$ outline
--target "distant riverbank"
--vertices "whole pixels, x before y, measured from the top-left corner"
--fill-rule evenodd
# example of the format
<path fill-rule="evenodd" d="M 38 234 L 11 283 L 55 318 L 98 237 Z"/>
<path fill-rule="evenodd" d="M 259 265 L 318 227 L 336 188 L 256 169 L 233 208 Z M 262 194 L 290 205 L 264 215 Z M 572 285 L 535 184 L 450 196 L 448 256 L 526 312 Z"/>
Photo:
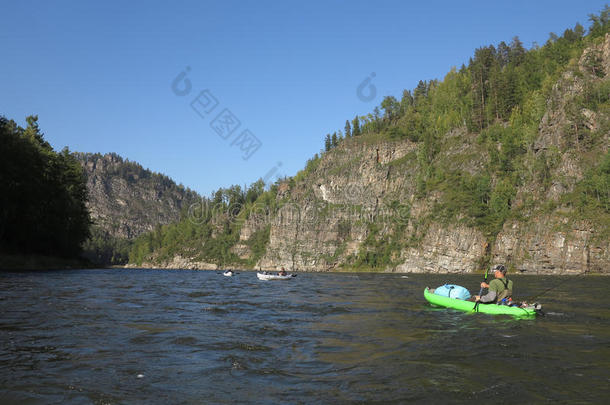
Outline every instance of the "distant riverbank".
<path fill-rule="evenodd" d="M 217 266 L 217 264 L 197 262 L 196 263 L 185 261 L 176 263 L 175 261 L 163 264 L 155 264 L 147 262 L 139 265 L 129 263 L 123 266 L 105 266 L 109 268 L 142 269 L 169 270 L 192 270 L 209 271 L 226 270 L 228 269 L 242 271 L 263 271 L 276 272 L 280 270 L 281 266 L 272 267 L 248 268 L 228 265 L 226 266 Z M 369 267 L 359 267 L 355 266 L 316 270 L 310 269 L 295 269 L 289 266 L 285 266 L 286 271 L 293 273 L 367 273 L 390 274 L 408 274 L 471 275 L 484 274 L 485 269 L 474 271 L 456 271 L 408 272 L 395 270 L 381 269 L 376 270 Z M 529 271 L 509 270 L 509 276 L 519 275 L 530 276 L 580 276 L 584 275 L 591 276 L 610 276 L 610 273 L 590 272 L 587 271 L 578 273 L 572 272 L 561 272 Z M 494 277 L 490 273 L 488 277 Z"/>
<path fill-rule="evenodd" d="M 148 263 L 142 266 L 138 266 L 133 264 L 119 265 L 103 265 L 95 264 L 83 258 L 77 259 L 70 259 L 57 257 L 37 255 L 10 255 L 2 254 L 0 257 L 0 271 L 23 270 L 32 270 L 36 271 L 70 269 L 146 269 L 169 270 L 190 270 L 213 271 L 228 269 L 247 271 L 279 271 L 279 269 L 273 268 L 238 268 L 230 266 L 221 266 L 211 265 L 208 267 L 155 266 Z M 325 273 L 374 273 L 407 274 L 472 275 L 483 274 L 484 270 L 472 272 L 432 272 L 422 273 L 380 270 L 376 271 L 369 268 L 361 267 L 351 267 L 347 268 L 337 268 L 330 270 L 321 270 L 317 271 L 287 268 L 288 272 Z M 610 276 L 610 273 L 595 273 L 591 272 L 579 273 L 555 273 L 533 272 L 518 272 L 516 271 L 508 274 L 517 275 L 534 276 L 538 275 L 543 276 L 553 275 L 562 276 L 579 276 L 583 275 L 592 276 Z"/>
<path fill-rule="evenodd" d="M 72 259 L 49 256 L 37 255 L 16 255 L 0 254 L 0 270 L 45 270 L 68 269 L 78 269 L 100 267 L 95 265 L 84 259 Z"/>

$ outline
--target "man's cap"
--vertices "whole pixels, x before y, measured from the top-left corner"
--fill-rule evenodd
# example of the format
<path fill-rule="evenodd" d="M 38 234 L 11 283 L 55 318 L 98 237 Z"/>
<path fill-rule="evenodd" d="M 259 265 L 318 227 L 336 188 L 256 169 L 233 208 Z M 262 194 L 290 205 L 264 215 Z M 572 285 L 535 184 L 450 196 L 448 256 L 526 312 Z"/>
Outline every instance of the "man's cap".
<path fill-rule="evenodd" d="M 499 271 L 503 274 L 505 275 L 507 271 L 506 267 L 502 264 L 499 264 L 493 267 L 494 272 L 495 271 Z"/>

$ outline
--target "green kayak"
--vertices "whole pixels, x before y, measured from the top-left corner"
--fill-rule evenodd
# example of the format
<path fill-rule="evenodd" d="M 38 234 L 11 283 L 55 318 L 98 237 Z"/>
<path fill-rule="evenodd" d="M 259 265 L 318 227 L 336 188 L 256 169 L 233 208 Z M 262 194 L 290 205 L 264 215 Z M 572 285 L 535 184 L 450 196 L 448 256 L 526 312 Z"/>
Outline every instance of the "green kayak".
<path fill-rule="evenodd" d="M 436 306 L 451 308 L 468 312 L 478 312 L 490 314 L 503 314 L 522 318 L 526 317 L 529 318 L 534 317 L 538 314 L 538 310 L 532 306 L 524 308 L 513 306 L 490 304 L 479 304 L 475 309 L 475 302 L 456 299 L 434 294 L 427 287 L 424 291 L 424 296 L 428 302 Z"/>

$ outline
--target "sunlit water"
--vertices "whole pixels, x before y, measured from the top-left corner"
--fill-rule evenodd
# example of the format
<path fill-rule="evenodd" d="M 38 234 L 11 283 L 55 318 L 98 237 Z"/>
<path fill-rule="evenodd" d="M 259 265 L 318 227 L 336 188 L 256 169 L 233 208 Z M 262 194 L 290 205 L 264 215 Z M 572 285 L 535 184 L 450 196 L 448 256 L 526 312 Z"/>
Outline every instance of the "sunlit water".
<path fill-rule="evenodd" d="M 605 403 L 610 397 L 610 277 L 571 278 L 543 276 L 515 277 L 515 295 L 524 298 L 557 286 L 540 298 L 547 316 L 531 320 L 516 320 L 509 317 L 464 313 L 430 307 L 423 298 L 423 287 L 453 282 L 478 293 L 479 276 L 375 274 L 327 274 L 303 273 L 288 281 L 259 281 L 253 272 L 242 272 L 231 279 L 213 271 L 113 270 L 78 270 L 68 271 L 0 273 L 0 403 L 20 403 L 338 403 L 361 402 L 396 403 L 464 403 L 474 401 L 497 403 Z"/>

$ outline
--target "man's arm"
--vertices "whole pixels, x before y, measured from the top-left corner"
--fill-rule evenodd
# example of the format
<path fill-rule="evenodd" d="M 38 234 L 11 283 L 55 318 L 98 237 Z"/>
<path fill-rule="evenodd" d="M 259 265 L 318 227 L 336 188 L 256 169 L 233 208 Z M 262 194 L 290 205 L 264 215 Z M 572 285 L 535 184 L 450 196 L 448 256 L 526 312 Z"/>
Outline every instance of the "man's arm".
<path fill-rule="evenodd" d="M 487 294 L 484 295 L 480 297 L 480 302 L 485 303 L 493 302 L 496 299 L 497 295 L 496 291 L 490 289 Z"/>

